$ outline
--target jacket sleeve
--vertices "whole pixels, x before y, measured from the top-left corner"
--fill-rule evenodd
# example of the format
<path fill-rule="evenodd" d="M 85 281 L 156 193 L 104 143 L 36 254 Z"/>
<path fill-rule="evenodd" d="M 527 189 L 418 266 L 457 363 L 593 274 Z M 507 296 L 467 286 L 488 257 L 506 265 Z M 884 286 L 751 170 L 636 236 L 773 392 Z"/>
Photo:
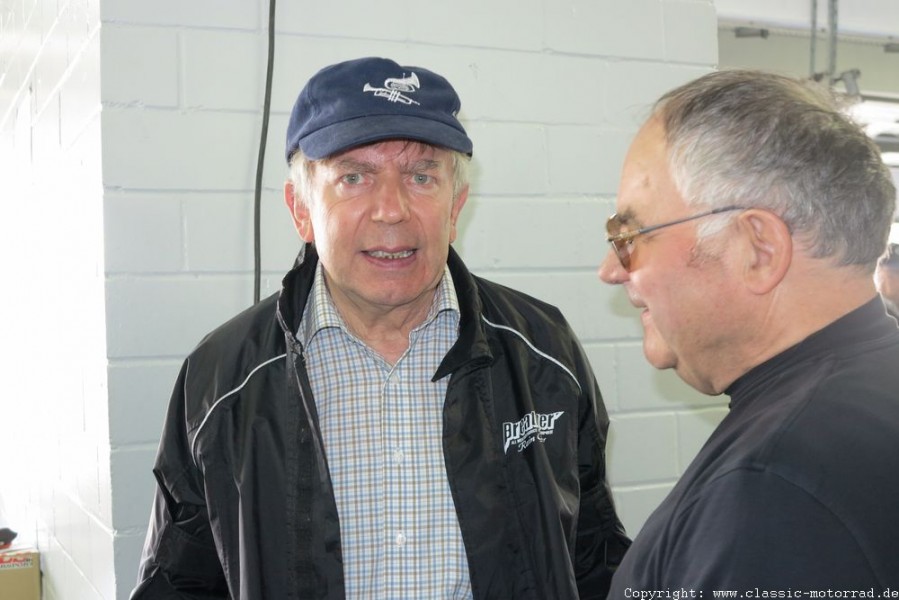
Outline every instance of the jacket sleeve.
<path fill-rule="evenodd" d="M 154 469 L 157 486 L 150 522 L 140 564 L 137 586 L 132 593 L 131 600 L 161 600 L 226 599 L 230 598 L 212 534 L 206 505 L 202 475 L 195 465 L 190 449 L 184 389 L 189 360 L 184 363 L 173 393 L 165 422 Z"/>
<path fill-rule="evenodd" d="M 576 341 L 577 375 L 583 393 L 579 423 L 578 450 L 579 473 L 581 493 L 575 552 L 575 571 L 580 599 L 605 599 L 608 593 L 612 577 L 631 543 L 617 515 L 606 475 L 605 448 L 609 419 L 596 381 L 583 349 Z"/>

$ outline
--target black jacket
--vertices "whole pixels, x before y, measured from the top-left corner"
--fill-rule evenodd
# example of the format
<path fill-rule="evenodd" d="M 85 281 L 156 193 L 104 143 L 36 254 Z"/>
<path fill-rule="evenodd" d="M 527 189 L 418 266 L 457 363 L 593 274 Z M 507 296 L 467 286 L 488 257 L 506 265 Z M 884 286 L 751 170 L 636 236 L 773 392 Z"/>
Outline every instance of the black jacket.
<path fill-rule="evenodd" d="M 341 543 L 337 511 L 301 346 L 295 336 L 313 279 L 317 255 L 308 245 L 283 283 L 282 292 L 257 304 L 209 334 L 185 361 L 172 396 L 154 471 L 159 485 L 133 600 L 172 598 L 299 599 L 344 597 Z M 443 442 L 448 477 L 467 554 L 474 598 L 531 599 L 605 598 L 613 570 L 630 544 L 616 515 L 605 475 L 604 449 L 608 418 L 585 354 L 559 311 L 528 296 L 473 276 L 451 249 L 449 263 L 461 308 L 460 335 L 433 378 L 450 377 L 444 409 Z"/>

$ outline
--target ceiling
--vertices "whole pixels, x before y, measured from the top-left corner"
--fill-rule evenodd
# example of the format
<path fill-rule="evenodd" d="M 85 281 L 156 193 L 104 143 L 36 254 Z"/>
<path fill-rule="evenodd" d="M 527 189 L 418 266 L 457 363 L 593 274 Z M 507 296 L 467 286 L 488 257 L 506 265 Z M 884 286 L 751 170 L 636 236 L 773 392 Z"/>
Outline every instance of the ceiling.
<path fill-rule="evenodd" d="M 812 0 L 713 0 L 718 14 L 718 18 L 722 21 L 762 25 L 791 29 L 810 29 Z M 837 31 L 842 34 L 867 36 L 899 40 L 899 0 L 845 0 L 836 2 L 837 12 Z M 819 31 L 828 28 L 830 0 L 817 0 L 817 27 Z"/>
<path fill-rule="evenodd" d="M 735 26 L 746 26 L 807 32 L 811 29 L 811 6 L 816 3 L 817 13 L 816 27 L 819 32 L 830 31 L 829 17 L 831 0 L 719 0 L 713 0 L 717 11 L 719 23 Z M 837 31 L 840 36 L 859 36 L 881 40 L 885 42 L 899 42 L 899 0 L 836 0 L 837 16 Z M 893 169 L 899 185 L 899 98 L 880 101 L 869 98 L 862 102 L 857 102 L 848 109 L 853 118 L 862 125 L 883 151 L 885 160 Z"/>

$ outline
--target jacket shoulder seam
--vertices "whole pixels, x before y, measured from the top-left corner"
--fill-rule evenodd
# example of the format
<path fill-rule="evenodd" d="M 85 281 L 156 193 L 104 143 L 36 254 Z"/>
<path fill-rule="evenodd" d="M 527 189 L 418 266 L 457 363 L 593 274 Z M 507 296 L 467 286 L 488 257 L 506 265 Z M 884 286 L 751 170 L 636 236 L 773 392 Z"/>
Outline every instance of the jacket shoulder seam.
<path fill-rule="evenodd" d="M 523 333 L 511 327 L 494 323 L 481 314 L 481 318 L 487 325 L 497 329 L 509 332 L 521 339 L 534 353 L 550 361 L 564 371 L 576 384 L 580 392 L 583 392 L 582 386 L 571 370 L 555 358 L 537 348 Z"/>
<path fill-rule="evenodd" d="M 212 414 L 215 410 L 223 401 L 237 393 L 244 388 L 253 376 L 259 371 L 270 364 L 287 356 L 286 352 L 265 361 L 253 368 L 243 381 L 236 387 L 222 395 L 213 402 L 196 431 L 191 442 L 191 456 L 196 466 L 199 466 L 199 461 L 196 452 L 196 445 L 203 429 L 208 422 Z M 186 398 L 186 382 L 185 384 L 185 400 Z"/>

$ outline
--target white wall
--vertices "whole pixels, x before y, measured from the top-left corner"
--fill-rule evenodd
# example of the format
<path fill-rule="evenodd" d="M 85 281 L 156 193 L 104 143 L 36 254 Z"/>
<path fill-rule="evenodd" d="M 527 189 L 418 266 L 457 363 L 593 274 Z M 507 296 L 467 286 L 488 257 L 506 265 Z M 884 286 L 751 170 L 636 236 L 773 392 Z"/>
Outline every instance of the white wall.
<path fill-rule="evenodd" d="M 408 0 L 321 2 L 295 1 L 279 3 L 273 106 L 263 201 L 263 295 L 274 292 L 299 247 L 281 200 L 283 134 L 291 104 L 304 81 L 320 67 L 349 58 L 375 54 L 434 69 L 450 78 L 463 98 L 462 118 L 475 144 L 474 191 L 463 216 L 457 248 L 475 272 L 542 297 L 562 307 L 586 345 L 614 420 L 608 462 L 620 512 L 632 535 L 671 486 L 724 412 L 723 400 L 699 397 L 669 373 L 655 373 L 642 358 L 639 322 L 621 290 L 604 287 L 594 273 L 605 251 L 603 225 L 613 206 L 622 154 L 652 101 L 663 91 L 712 69 L 717 61 L 717 21 L 711 0 L 465 0 L 450 4 Z M 29 295 L 43 294 L 49 310 L 41 324 L 47 336 L 30 342 L 43 359 L 30 368 L 60 391 L 48 396 L 30 379 L 23 379 L 22 397 L 45 397 L 16 415 L 43 435 L 48 430 L 39 406 L 68 415 L 81 396 L 102 399 L 108 409 L 108 431 L 82 415 L 77 437 L 94 440 L 109 474 L 96 485 L 102 510 L 82 528 L 85 499 L 61 503 L 55 495 L 39 506 L 37 520 L 79 530 L 96 555 L 63 551 L 46 565 L 48 582 L 73 571 L 82 589 L 53 584 L 51 598 L 126 598 L 134 580 L 154 483 L 150 471 L 165 408 L 179 363 L 204 333 L 252 302 L 252 192 L 263 95 L 267 2 L 101 0 L 100 30 L 90 29 L 102 78 L 73 68 L 55 75 L 102 99 L 102 113 L 91 120 L 92 148 L 102 147 L 102 194 L 97 194 L 97 165 L 79 190 L 62 180 L 61 206 L 84 197 L 90 225 L 80 227 L 77 239 L 100 237 L 98 211 L 102 205 L 104 264 L 87 247 L 64 258 L 75 274 L 90 282 L 91 268 L 105 276 L 105 298 L 61 303 L 61 291 L 47 285 L 44 271 L 29 272 Z M 64 359 L 53 349 L 105 335 L 106 349 L 93 344 L 89 355 L 66 356 L 85 366 L 78 390 L 44 372 Z M 36 174 L 45 165 L 24 150 L 13 117 L 0 122 L 3 151 Z M 30 34 L 22 21 L 3 22 L 0 48 L 12 37 L 47 36 L 55 29 L 53 12 L 46 8 Z M 0 100 L 16 104 L 39 71 L 7 69 Z M 24 237 L 46 226 L 46 213 L 14 202 L 4 210 L 33 212 Z M 38 470 L 40 480 L 64 480 L 62 453 Z M 0 500 L 14 518 L 28 518 L 22 502 L 9 500 L 5 484 Z M 93 463 L 84 452 L 70 457 L 75 472 Z M 41 63 L 42 50 L 24 42 L 31 63 Z M 35 253 L 56 246 L 42 234 Z M 107 358 L 107 370 L 97 374 L 88 367 Z M 55 119 L 65 131 L 70 117 L 61 110 Z M 110 537 L 114 539 L 115 577 L 111 575 Z M 9 182 L 2 176 L 0 194 L 8 198 Z M 101 309 L 106 322 L 90 320 Z M 44 207 L 44 192 L 31 196 Z"/>
<path fill-rule="evenodd" d="M 3 337 L 2 361 L 4 389 L 0 397 L 3 455 L 0 465 L 0 520 L 20 533 L 21 541 L 38 545 L 42 553 L 46 598 L 114 598 L 115 590 L 113 564 L 114 532 L 111 499 L 109 435 L 107 417 L 100 129 L 100 35 L 99 4 L 97 0 L 44 1 L 4 2 L 0 22 L 0 253 L 3 288 L 0 329 Z"/>

